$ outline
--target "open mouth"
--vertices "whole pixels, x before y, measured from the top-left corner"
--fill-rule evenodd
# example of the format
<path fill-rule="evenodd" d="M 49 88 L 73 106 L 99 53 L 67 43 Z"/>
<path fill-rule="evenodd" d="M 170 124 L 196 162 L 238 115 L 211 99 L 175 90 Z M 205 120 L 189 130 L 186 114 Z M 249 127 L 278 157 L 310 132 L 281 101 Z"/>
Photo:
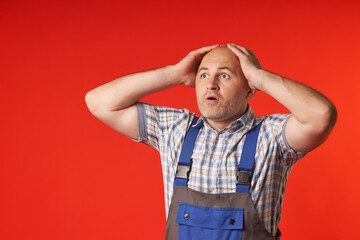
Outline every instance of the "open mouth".
<path fill-rule="evenodd" d="M 208 97 L 207 100 L 218 100 L 214 97 Z"/>
<path fill-rule="evenodd" d="M 210 95 L 205 98 L 207 102 L 214 103 L 218 101 L 219 100 L 217 96 L 213 95 Z"/>

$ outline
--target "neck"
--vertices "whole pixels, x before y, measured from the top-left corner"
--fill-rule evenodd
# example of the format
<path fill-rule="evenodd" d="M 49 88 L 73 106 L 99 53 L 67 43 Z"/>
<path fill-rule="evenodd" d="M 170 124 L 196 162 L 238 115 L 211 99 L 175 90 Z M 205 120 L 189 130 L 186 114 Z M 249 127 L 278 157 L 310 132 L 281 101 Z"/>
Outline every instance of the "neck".
<path fill-rule="evenodd" d="M 206 119 L 207 123 L 215 130 L 218 132 L 219 132 L 224 129 L 228 127 L 236 120 L 246 113 L 247 111 L 248 106 L 247 106 L 244 111 L 228 119 Z"/>
<path fill-rule="evenodd" d="M 229 126 L 233 122 L 220 122 L 213 120 L 207 119 L 207 122 L 212 128 L 218 132 L 219 132 Z"/>

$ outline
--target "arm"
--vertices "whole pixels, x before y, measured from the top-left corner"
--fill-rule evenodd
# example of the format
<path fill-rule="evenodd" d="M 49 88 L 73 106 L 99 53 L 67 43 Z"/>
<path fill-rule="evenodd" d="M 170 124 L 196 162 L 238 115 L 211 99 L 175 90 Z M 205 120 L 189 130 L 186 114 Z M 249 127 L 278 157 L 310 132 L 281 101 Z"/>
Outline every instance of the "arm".
<path fill-rule="evenodd" d="M 262 69 L 254 54 L 250 50 L 234 44 L 228 44 L 228 47 L 238 56 L 244 74 L 248 81 L 250 88 L 263 91 L 274 98 L 291 111 L 292 115 L 289 120 L 285 129 L 285 134 L 287 141 L 292 148 L 297 151 L 311 151 L 320 145 L 326 140 L 335 124 L 337 119 L 337 112 L 335 106 L 324 96 L 318 92 L 304 85 Z"/>
<path fill-rule="evenodd" d="M 203 56 L 209 51 L 218 45 L 206 47 L 191 52 L 177 64 L 153 70 L 137 73 L 122 77 L 100 86 L 88 92 L 85 97 L 86 103 L 91 113 L 100 120 L 115 130 L 128 137 L 136 139 L 139 137 L 138 124 L 138 115 L 135 103 L 142 97 L 151 93 L 155 92 L 180 84 L 184 84 L 193 87 L 197 68 Z"/>

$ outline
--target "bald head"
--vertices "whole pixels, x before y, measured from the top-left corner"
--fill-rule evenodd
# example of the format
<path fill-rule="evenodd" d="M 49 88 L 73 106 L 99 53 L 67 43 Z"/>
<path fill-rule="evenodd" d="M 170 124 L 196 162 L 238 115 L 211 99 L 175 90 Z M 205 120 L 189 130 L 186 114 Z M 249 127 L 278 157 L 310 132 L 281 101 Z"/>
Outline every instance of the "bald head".
<path fill-rule="evenodd" d="M 236 55 L 227 47 L 223 45 L 224 46 L 220 46 L 212 50 L 204 56 L 204 58 L 209 57 L 226 57 L 233 60 L 234 61 L 238 63 L 239 61 Z"/>
<path fill-rule="evenodd" d="M 224 46 L 220 46 L 216 48 L 207 53 L 203 58 L 199 67 L 199 71 L 202 68 L 207 68 L 207 66 L 212 64 L 213 63 L 218 63 L 231 70 L 235 72 L 234 73 L 242 75 L 242 72 L 240 67 L 240 63 L 238 58 L 228 47 Z"/>

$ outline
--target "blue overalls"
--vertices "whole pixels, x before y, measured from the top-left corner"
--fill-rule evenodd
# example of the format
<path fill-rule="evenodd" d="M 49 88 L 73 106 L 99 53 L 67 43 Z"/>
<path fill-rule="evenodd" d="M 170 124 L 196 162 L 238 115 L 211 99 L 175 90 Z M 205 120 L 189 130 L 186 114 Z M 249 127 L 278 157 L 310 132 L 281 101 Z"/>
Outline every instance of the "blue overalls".
<path fill-rule="evenodd" d="M 187 187 L 187 184 L 191 170 L 192 161 L 191 157 L 197 136 L 203 123 L 194 126 L 198 118 L 194 118 L 190 127 L 185 137 L 180 156 L 174 184 L 174 192 L 169 210 L 166 228 L 166 240 L 235 240 L 275 240 L 280 239 L 280 232 L 278 231 L 278 237 L 272 236 L 264 227 L 259 218 L 249 192 L 253 171 L 253 165 L 256 149 L 258 134 L 261 127 L 262 123 L 247 133 L 241 156 L 237 178 L 236 193 L 213 194 L 198 192 Z"/>

